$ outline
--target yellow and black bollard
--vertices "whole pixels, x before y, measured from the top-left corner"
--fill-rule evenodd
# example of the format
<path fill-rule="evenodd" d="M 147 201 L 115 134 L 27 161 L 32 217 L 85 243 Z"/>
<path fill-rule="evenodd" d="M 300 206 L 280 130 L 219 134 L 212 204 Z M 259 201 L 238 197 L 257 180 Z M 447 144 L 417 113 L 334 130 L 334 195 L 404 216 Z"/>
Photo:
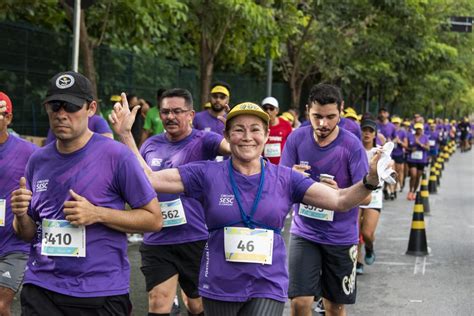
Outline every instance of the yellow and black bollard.
<path fill-rule="evenodd" d="M 440 180 L 442 175 L 441 172 L 441 165 L 439 163 L 435 163 L 435 172 L 437 179 L 436 177 L 436 182 L 437 186 L 440 186 Z"/>
<path fill-rule="evenodd" d="M 441 172 L 443 169 L 444 171 L 444 158 L 440 157 L 439 156 L 436 160 L 437 163 L 439 163 L 440 167 Z"/>
<path fill-rule="evenodd" d="M 430 172 L 428 185 L 428 189 L 430 194 L 436 194 L 437 192 L 437 184 L 436 169 L 435 167 L 431 167 Z"/>
<path fill-rule="evenodd" d="M 426 214 L 430 213 L 429 196 L 428 184 L 428 180 L 425 173 L 423 173 L 421 182 L 420 193 L 424 211 L 425 215 Z"/>
<path fill-rule="evenodd" d="M 406 253 L 408 255 L 420 256 L 424 256 L 428 255 L 428 248 L 426 235 L 424 218 L 423 211 L 423 205 L 421 200 L 421 196 L 420 192 L 417 192 L 414 208 L 413 217 L 409 240 L 408 249 Z"/>

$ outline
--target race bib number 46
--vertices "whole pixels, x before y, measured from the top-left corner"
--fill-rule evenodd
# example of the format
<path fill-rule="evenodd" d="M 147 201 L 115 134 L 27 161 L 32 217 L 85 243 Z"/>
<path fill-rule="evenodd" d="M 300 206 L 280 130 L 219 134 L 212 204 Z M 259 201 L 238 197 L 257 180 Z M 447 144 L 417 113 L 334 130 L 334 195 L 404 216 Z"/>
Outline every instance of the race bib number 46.
<path fill-rule="evenodd" d="M 274 234 L 273 230 L 261 229 L 251 229 L 244 227 L 224 227 L 224 239 L 225 257 L 227 261 L 235 262 L 267 264 L 271 265 L 272 263 L 273 244 Z"/>
<path fill-rule="evenodd" d="M 163 227 L 168 227 L 182 225 L 187 223 L 183 205 L 182 206 L 182 202 L 179 198 L 172 201 L 160 202 L 161 211 L 163 218 Z"/>
<path fill-rule="evenodd" d="M 4 199 L 0 199 L 0 227 L 1 227 L 5 226 L 6 208 L 6 200 Z"/>
<path fill-rule="evenodd" d="M 47 256 L 83 257 L 86 257 L 86 230 L 84 226 L 72 226 L 68 220 L 53 220 L 43 219 L 42 224 L 42 241 L 41 254 Z"/>
<path fill-rule="evenodd" d="M 322 209 L 311 205 L 308 205 L 301 203 L 298 211 L 299 215 L 310 218 L 318 220 L 327 221 L 333 221 L 334 216 L 334 212 L 335 211 Z"/>

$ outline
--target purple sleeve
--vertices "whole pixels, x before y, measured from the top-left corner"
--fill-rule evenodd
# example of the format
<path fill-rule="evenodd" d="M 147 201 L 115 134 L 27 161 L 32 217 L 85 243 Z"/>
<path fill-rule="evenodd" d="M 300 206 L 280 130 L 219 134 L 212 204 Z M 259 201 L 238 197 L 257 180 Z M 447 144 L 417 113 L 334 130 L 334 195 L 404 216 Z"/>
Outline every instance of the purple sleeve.
<path fill-rule="evenodd" d="M 185 194 L 190 197 L 201 200 L 202 192 L 204 187 L 204 180 L 206 173 L 206 169 L 205 161 L 200 161 L 178 166 L 178 171 L 179 171 L 184 188 Z"/>
<path fill-rule="evenodd" d="M 290 175 L 291 179 L 291 198 L 294 204 L 295 203 L 301 203 L 303 199 L 306 192 L 309 188 L 315 181 L 309 177 L 307 177 L 300 173 L 292 170 L 291 171 Z"/>
<path fill-rule="evenodd" d="M 112 131 L 107 123 L 105 119 L 98 115 L 94 115 L 94 116 L 90 118 L 91 126 L 89 126 L 89 129 L 94 132 L 100 134 L 108 133 L 112 133 Z"/>
<path fill-rule="evenodd" d="M 284 147 L 282 155 L 280 161 L 280 165 L 286 166 L 291 168 L 296 164 L 298 164 L 298 159 L 297 155 L 298 155 L 295 141 L 296 135 L 296 134 L 300 134 L 298 133 L 292 132 L 288 137 Z"/>
<path fill-rule="evenodd" d="M 215 158 L 219 153 L 219 147 L 223 139 L 223 136 L 218 134 L 214 132 L 207 132 L 204 139 L 205 139 L 205 143 L 204 144 L 206 148 L 206 153 L 211 153 L 211 156 Z"/>
<path fill-rule="evenodd" d="M 114 174 L 114 183 L 121 195 L 132 208 L 139 208 L 149 203 L 152 199 L 156 197 L 156 194 L 134 154 L 127 148 L 123 152 L 121 161 Z"/>
<path fill-rule="evenodd" d="M 26 186 L 28 190 L 32 191 L 33 192 L 32 184 L 33 170 L 34 169 L 33 164 L 31 157 L 30 158 L 25 169 Z M 33 210 L 31 208 L 31 201 L 27 212 L 27 213 L 33 220 L 33 221 L 37 222 L 40 220 L 37 212 L 33 214 Z"/>

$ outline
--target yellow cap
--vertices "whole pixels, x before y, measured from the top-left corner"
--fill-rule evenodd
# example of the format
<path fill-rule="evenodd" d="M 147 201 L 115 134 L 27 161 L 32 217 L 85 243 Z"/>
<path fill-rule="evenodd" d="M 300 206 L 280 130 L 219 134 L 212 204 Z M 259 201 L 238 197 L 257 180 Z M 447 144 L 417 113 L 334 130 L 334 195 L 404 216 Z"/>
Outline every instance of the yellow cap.
<path fill-rule="evenodd" d="M 391 122 L 395 124 L 396 123 L 400 124 L 402 121 L 400 117 L 392 117 Z"/>
<path fill-rule="evenodd" d="M 411 125 L 411 122 L 407 120 L 405 120 L 404 122 L 403 120 L 403 125 L 408 127 L 409 126 Z"/>
<path fill-rule="evenodd" d="M 358 114 L 357 116 L 356 112 L 346 112 L 344 116 L 346 118 L 352 118 L 356 120 L 358 120 Z"/>
<path fill-rule="evenodd" d="M 119 95 L 113 95 L 110 97 L 110 101 L 115 102 L 120 102 L 121 100 L 121 96 Z"/>
<path fill-rule="evenodd" d="M 291 123 L 294 122 L 294 116 L 289 112 L 284 112 L 280 117 L 285 120 L 291 122 Z"/>
<path fill-rule="evenodd" d="M 225 87 L 221 85 L 217 85 L 211 89 L 211 94 L 216 93 L 221 93 L 229 97 L 230 97 L 230 93 L 228 89 Z"/>
<path fill-rule="evenodd" d="M 423 131 L 424 127 L 422 123 L 416 123 L 415 125 L 414 123 L 414 127 L 415 131 L 417 129 L 422 129 Z"/>
<path fill-rule="evenodd" d="M 233 118 L 237 116 L 245 114 L 249 115 L 253 115 L 258 117 L 268 124 L 270 118 L 268 114 L 258 105 L 254 103 L 250 102 L 244 102 L 239 104 L 238 104 L 232 108 L 230 112 L 227 114 L 226 121 L 227 122 Z"/>
<path fill-rule="evenodd" d="M 430 118 L 430 119 L 427 120 L 427 123 L 430 124 L 434 123 L 434 120 Z"/>
<path fill-rule="evenodd" d="M 348 107 L 344 109 L 344 111 L 346 114 L 349 113 L 353 113 L 357 114 L 357 113 L 352 107 Z"/>
<path fill-rule="evenodd" d="M 211 107 L 211 103 L 209 102 L 208 102 L 204 104 L 203 107 L 204 108 L 206 109 Z"/>

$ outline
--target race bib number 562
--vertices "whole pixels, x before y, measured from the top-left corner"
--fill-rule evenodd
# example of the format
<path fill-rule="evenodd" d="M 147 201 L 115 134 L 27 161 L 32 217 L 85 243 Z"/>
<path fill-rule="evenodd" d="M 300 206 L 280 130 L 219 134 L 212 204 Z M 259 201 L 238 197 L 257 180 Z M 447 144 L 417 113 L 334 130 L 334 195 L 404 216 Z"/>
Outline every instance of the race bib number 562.
<path fill-rule="evenodd" d="M 43 219 L 42 224 L 42 241 L 41 254 L 47 256 L 86 257 L 86 230 L 84 226 L 72 226 L 68 220 L 53 220 Z"/>

